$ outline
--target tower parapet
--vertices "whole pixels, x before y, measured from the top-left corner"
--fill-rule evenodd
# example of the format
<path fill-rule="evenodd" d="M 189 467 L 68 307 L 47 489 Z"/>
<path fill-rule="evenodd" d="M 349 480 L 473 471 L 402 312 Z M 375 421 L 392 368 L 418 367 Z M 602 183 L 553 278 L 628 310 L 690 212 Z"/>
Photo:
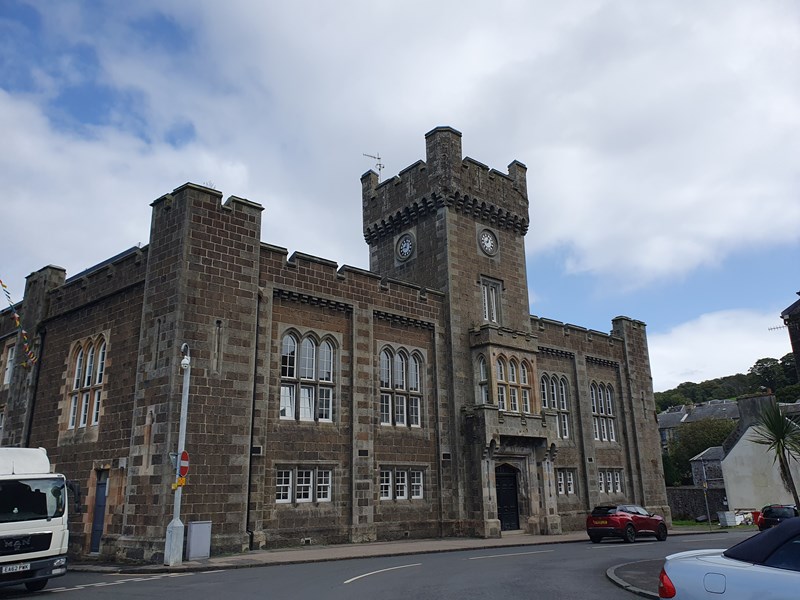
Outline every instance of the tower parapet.
<path fill-rule="evenodd" d="M 414 163 L 392 178 L 380 183 L 375 171 L 369 171 L 361 177 L 364 237 L 368 244 L 393 234 L 431 212 L 447 206 L 471 215 L 487 224 L 525 234 L 529 225 L 528 202 L 525 164 L 515 160 L 509 165 L 507 175 L 468 157 L 462 157 L 461 133 L 450 127 L 437 127 L 426 134 L 426 160 Z"/>

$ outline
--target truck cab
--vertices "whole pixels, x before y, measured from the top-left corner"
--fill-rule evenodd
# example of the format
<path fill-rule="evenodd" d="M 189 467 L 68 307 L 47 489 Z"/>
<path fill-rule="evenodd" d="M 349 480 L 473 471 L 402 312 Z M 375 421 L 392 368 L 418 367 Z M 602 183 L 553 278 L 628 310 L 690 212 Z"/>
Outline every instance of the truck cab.
<path fill-rule="evenodd" d="M 50 578 L 64 575 L 67 571 L 68 521 L 67 483 L 64 475 L 51 473 L 51 467 L 45 448 L 0 448 L 0 587 L 23 585 L 31 592 L 43 589 Z"/>

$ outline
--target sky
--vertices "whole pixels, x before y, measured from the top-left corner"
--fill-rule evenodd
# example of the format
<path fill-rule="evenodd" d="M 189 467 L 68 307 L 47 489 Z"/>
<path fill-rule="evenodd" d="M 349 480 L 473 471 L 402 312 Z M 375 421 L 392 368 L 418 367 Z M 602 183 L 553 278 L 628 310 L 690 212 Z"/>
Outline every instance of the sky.
<path fill-rule="evenodd" d="M 514 159 L 527 165 L 531 226 L 525 239 L 531 314 L 609 333 L 612 318 L 623 315 L 646 322 L 655 391 L 746 371 L 761 357 L 780 358 L 792 350 L 779 314 L 796 300 L 800 282 L 800 3 L 791 0 L 674 2 L 452 0 L 255 2 L 240 0 L 37 1 L 1 0 L 0 15 L 0 276 L 15 302 L 21 299 L 27 274 L 54 263 L 71 276 L 133 246 L 148 243 L 152 201 L 189 181 L 263 204 L 262 241 L 363 269 L 370 266 L 361 220 L 361 175 L 381 163 L 384 180 L 425 156 L 424 134 L 440 125 L 461 131 L 464 155 L 504 172 Z"/>

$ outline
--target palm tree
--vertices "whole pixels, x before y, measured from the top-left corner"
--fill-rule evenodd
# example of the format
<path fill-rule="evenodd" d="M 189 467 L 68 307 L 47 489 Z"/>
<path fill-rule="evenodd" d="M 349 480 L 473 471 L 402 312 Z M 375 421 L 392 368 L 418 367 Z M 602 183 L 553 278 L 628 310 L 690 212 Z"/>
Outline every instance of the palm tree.
<path fill-rule="evenodd" d="M 779 464 L 781 479 L 785 487 L 793 496 L 795 504 L 800 509 L 800 499 L 790 469 L 790 460 L 800 461 L 800 424 L 796 421 L 783 414 L 777 402 L 772 402 L 761 410 L 753 429 L 754 436 L 752 440 L 756 443 L 768 446 L 768 450 L 774 452 L 774 461 Z"/>

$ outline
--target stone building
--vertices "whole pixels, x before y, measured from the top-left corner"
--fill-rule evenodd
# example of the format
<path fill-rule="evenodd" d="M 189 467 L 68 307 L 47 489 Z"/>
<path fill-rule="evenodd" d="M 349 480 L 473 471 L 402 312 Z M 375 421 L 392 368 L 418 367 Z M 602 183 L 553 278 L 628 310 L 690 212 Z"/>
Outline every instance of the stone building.
<path fill-rule="evenodd" d="M 63 269 L 50 265 L 28 276 L 24 297 L 16 308 L 37 360 L 30 360 L 8 310 L 1 315 L 3 446 L 45 446 L 57 469 L 82 484 L 84 512 L 72 518 L 72 552 L 125 560 L 162 561 L 166 527 L 172 518 L 175 471 L 169 456 L 177 450 L 182 389 L 181 346 L 188 344 L 191 366 L 186 443 L 191 468 L 182 491 L 182 520 L 212 522 L 211 553 L 297 545 L 447 536 L 497 537 L 509 529 L 551 534 L 583 527 L 586 513 L 595 503 L 624 500 L 667 512 L 645 324 L 626 317 L 615 317 L 609 334 L 530 315 L 524 238 L 530 224 L 525 165 L 514 160 L 504 174 L 461 154 L 461 133 L 443 126 L 426 134 L 426 157 L 383 183 L 371 170 L 362 177 L 363 231 L 369 250 L 369 272 L 261 242 L 261 205 L 189 183 L 153 201 L 149 245 L 129 250 L 67 280 Z"/>

